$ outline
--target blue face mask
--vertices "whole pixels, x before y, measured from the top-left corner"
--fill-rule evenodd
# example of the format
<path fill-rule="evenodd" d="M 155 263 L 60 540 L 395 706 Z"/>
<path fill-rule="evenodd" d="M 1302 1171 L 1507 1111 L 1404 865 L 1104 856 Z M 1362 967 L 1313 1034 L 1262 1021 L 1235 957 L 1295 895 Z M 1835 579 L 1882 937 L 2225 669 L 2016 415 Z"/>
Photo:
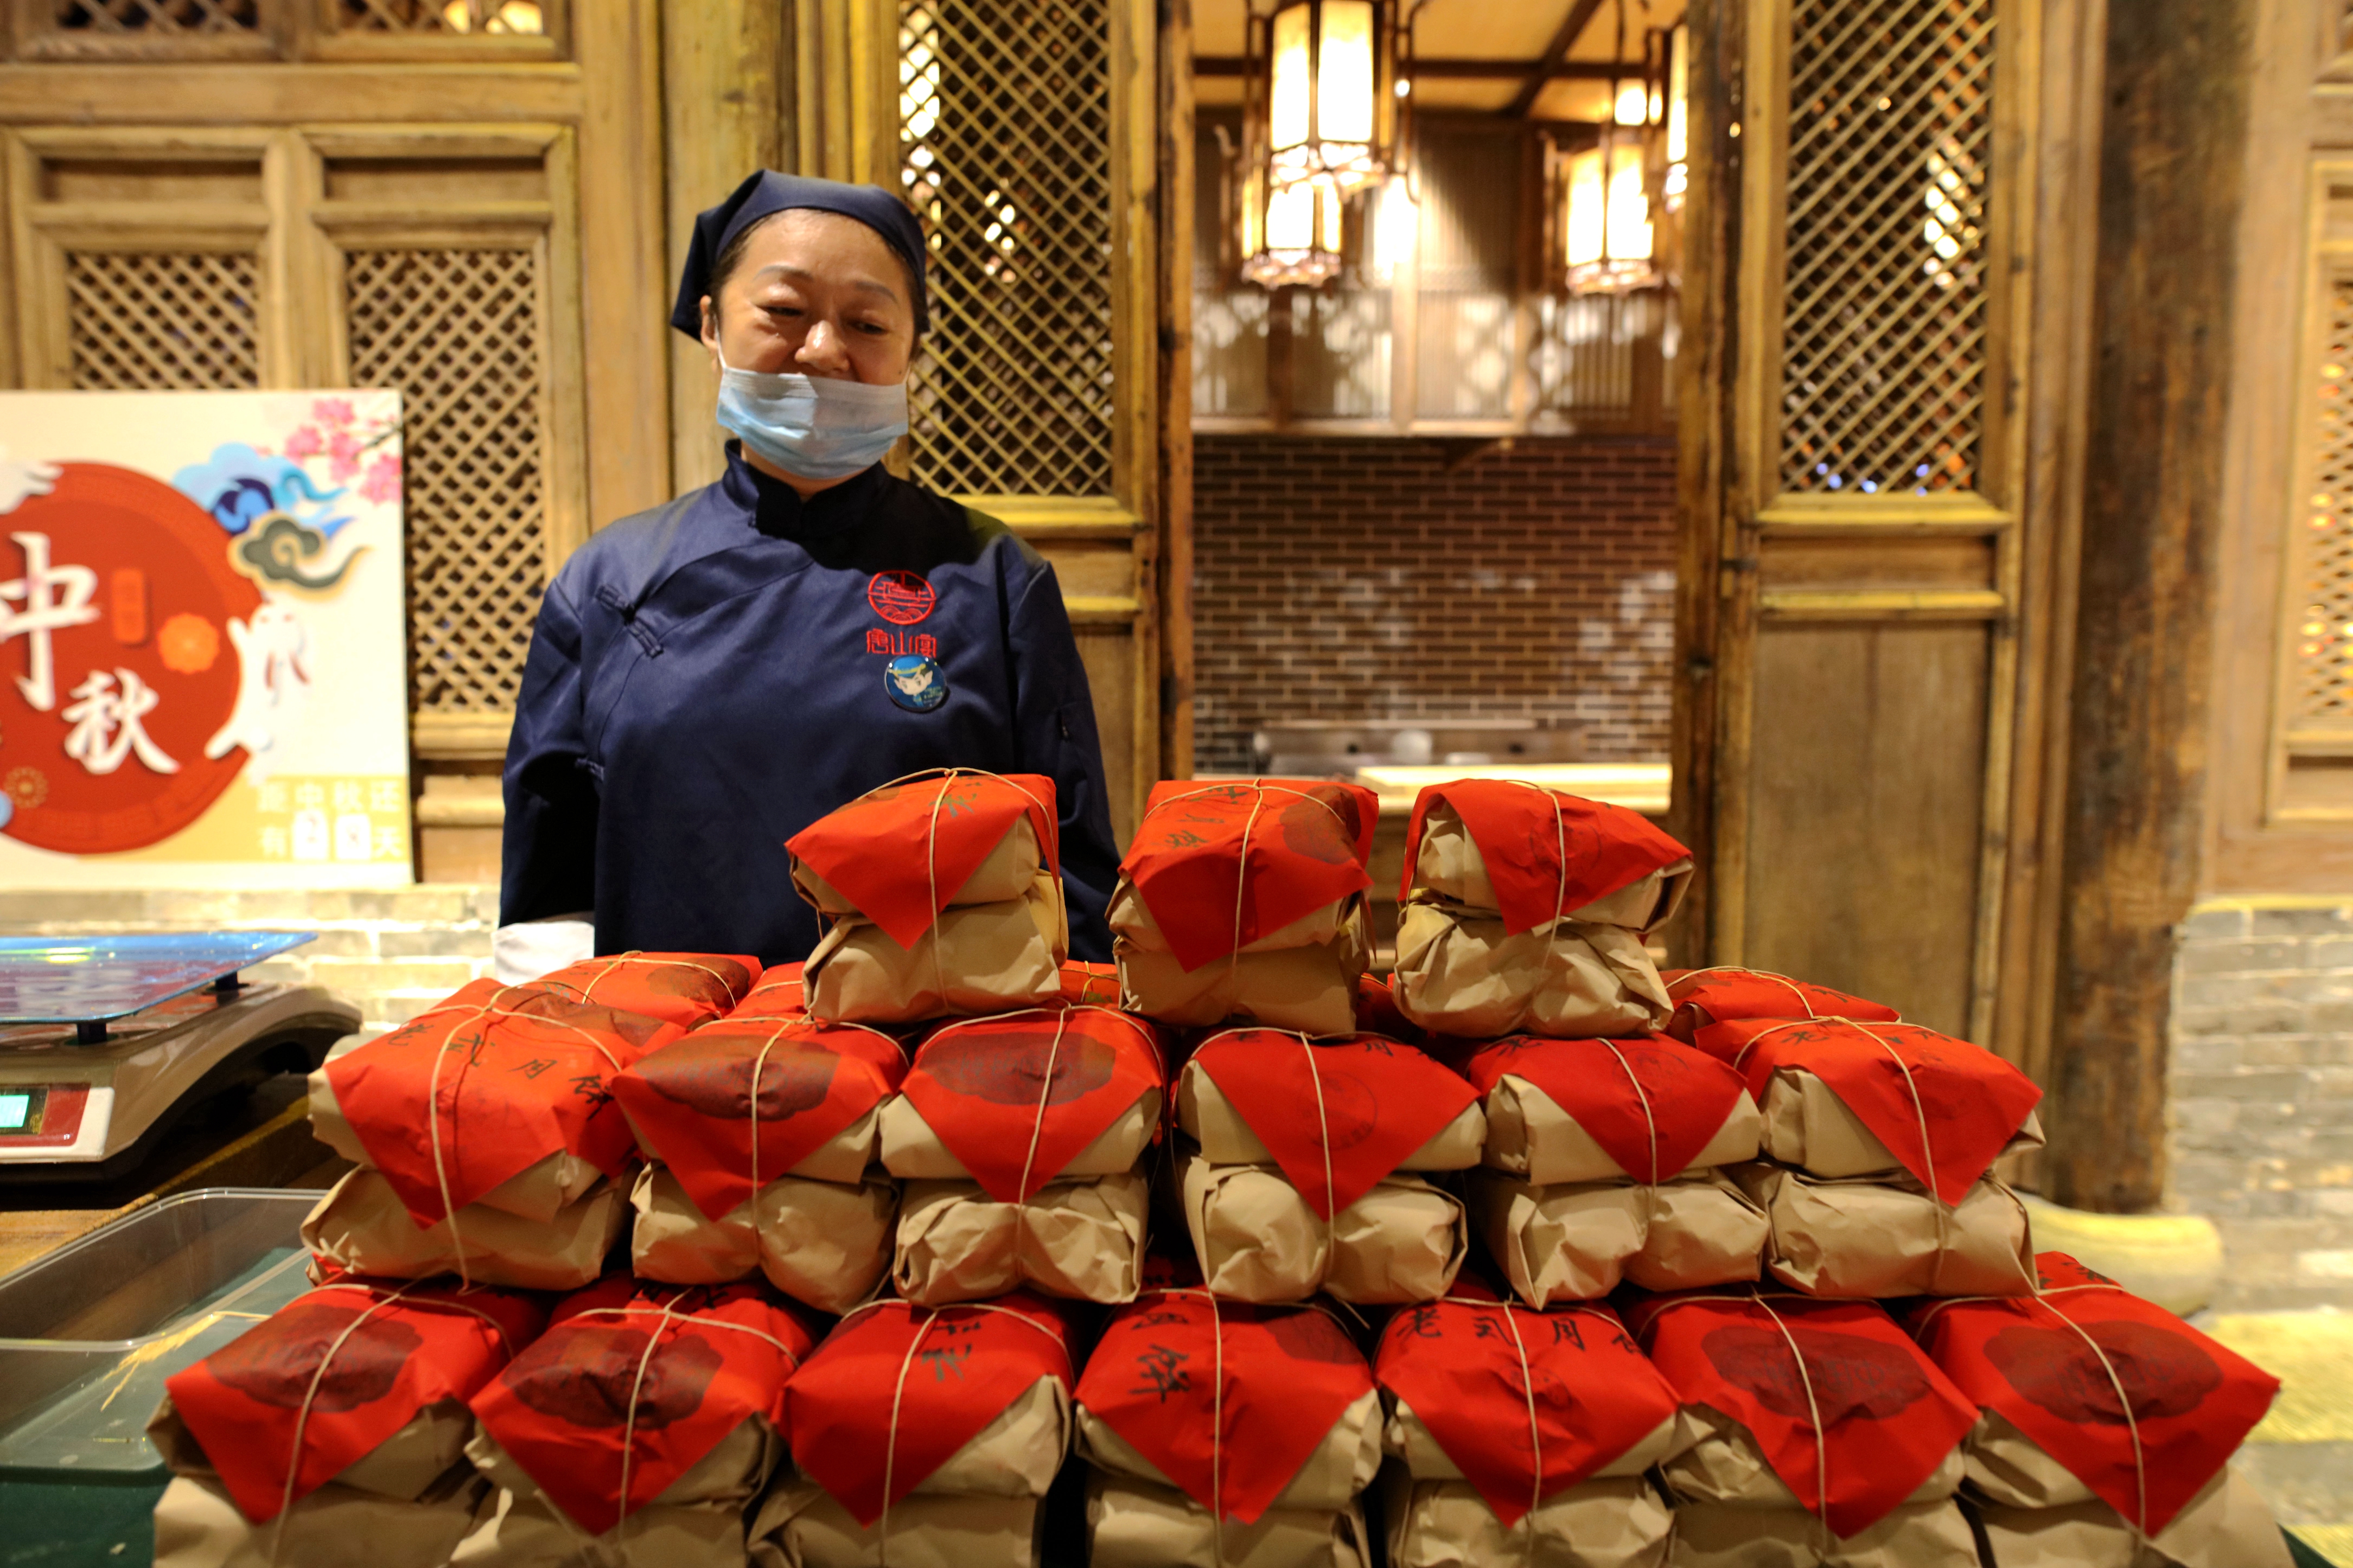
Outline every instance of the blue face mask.
<path fill-rule="evenodd" d="M 722 357 L 716 421 L 743 442 L 745 447 L 789 474 L 810 479 L 838 479 L 854 475 L 875 464 L 910 427 L 905 383 L 881 385 L 794 374 L 764 374 L 728 367 Z"/>

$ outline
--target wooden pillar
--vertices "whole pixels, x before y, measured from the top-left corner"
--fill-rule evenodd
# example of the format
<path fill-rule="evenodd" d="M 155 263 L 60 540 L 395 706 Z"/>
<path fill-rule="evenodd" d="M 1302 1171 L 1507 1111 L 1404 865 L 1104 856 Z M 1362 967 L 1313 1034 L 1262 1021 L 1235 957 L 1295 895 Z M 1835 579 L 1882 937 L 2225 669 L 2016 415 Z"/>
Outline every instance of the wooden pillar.
<path fill-rule="evenodd" d="M 1155 272 L 1161 514 L 1158 555 L 1160 776 L 1189 778 L 1194 771 L 1194 697 L 1191 328 L 1195 125 L 1190 0 L 1161 0 L 1158 47 L 1158 248 Z"/>
<path fill-rule="evenodd" d="M 2108 8 L 2092 368 L 2084 475 L 2058 963 L 2050 1077 L 2052 1146 L 2042 1167 L 2045 1193 L 2061 1204 L 2110 1213 L 2148 1209 L 2162 1197 L 2173 932 L 2198 891 L 2237 238 L 2248 121 L 2250 0 L 2136 0 Z"/>

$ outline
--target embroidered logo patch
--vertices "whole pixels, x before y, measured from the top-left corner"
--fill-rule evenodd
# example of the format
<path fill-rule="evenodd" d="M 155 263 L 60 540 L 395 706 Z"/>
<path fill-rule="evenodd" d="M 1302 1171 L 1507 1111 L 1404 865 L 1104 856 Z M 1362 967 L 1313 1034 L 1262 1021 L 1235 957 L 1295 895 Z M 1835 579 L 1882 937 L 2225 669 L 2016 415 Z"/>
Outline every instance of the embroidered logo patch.
<path fill-rule="evenodd" d="M 915 654 L 892 658 L 884 668 L 885 689 L 892 701 L 906 710 L 929 713 L 945 701 L 949 693 L 941 668 L 934 659 Z"/>
<path fill-rule="evenodd" d="M 908 626 L 922 621 L 931 614 L 936 604 L 936 593 L 923 576 L 902 569 L 878 573 L 871 579 L 867 595 L 871 609 L 883 619 L 896 626 Z"/>

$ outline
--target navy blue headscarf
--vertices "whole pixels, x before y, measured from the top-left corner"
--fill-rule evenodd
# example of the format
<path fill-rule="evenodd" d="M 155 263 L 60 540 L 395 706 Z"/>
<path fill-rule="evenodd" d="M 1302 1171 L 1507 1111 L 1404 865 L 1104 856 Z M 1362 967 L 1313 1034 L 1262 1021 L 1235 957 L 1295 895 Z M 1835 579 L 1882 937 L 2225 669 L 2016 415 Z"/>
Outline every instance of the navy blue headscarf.
<path fill-rule="evenodd" d="M 713 267 L 729 244 L 752 225 L 780 211 L 801 209 L 826 211 L 852 218 L 871 227 L 907 265 L 913 285 L 912 308 L 918 337 L 926 327 L 923 241 L 919 220 L 899 198 L 880 187 L 760 170 L 745 179 L 723 203 L 699 214 L 682 271 L 670 324 L 687 336 L 699 340 L 702 332 L 701 300 L 709 293 Z"/>

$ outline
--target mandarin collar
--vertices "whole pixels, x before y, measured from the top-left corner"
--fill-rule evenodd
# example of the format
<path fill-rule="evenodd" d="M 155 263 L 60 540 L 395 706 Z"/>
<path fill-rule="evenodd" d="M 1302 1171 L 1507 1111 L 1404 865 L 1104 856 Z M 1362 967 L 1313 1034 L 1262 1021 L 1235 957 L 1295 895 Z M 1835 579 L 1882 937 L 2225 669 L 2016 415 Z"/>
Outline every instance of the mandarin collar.
<path fill-rule="evenodd" d="M 749 515 L 755 529 L 764 535 L 797 541 L 833 534 L 862 523 L 881 493 L 888 472 L 880 461 L 847 480 L 805 500 L 789 485 L 752 467 L 743 456 L 739 442 L 729 441 L 726 447 L 728 468 L 722 485 L 730 499 Z"/>

